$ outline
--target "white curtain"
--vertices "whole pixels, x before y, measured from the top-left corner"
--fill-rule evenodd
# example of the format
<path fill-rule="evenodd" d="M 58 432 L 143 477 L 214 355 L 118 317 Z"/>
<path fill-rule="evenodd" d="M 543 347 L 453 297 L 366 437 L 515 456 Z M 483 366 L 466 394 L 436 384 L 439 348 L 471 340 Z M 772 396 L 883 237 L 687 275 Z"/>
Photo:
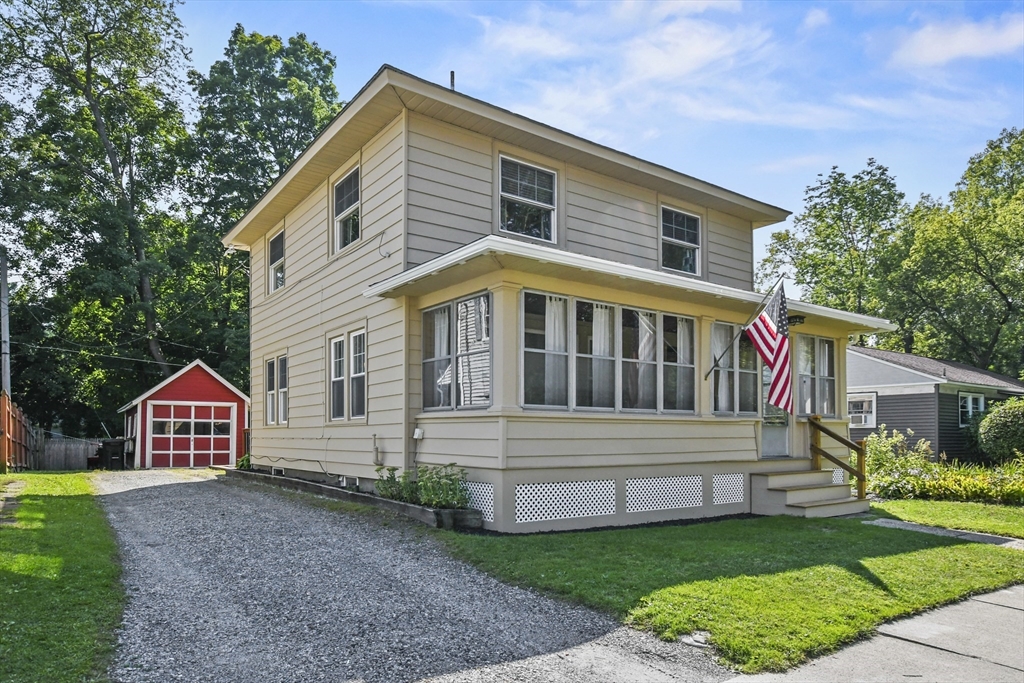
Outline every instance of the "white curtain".
<path fill-rule="evenodd" d="M 656 406 L 656 353 L 657 335 L 655 318 L 654 314 L 641 312 L 638 317 L 639 323 L 638 356 L 640 361 L 648 361 L 639 363 L 638 386 L 638 406 L 644 408 L 652 408 Z"/>
<path fill-rule="evenodd" d="M 546 354 L 545 365 L 545 404 L 550 405 L 561 405 L 565 403 L 567 394 L 567 356 L 563 355 L 567 350 L 567 300 L 561 297 L 547 296 L 545 311 L 545 351 L 559 352 L 559 356 L 553 353 Z"/>
<path fill-rule="evenodd" d="M 614 357 L 614 347 L 613 308 L 607 305 L 599 304 L 593 304 L 593 325 L 592 334 L 593 344 L 592 355 L 599 357 Z M 605 407 L 614 407 L 614 362 L 609 360 L 596 360 L 592 361 L 592 393 L 594 405 Z"/>
<path fill-rule="evenodd" d="M 442 358 L 450 355 L 450 335 L 449 308 L 447 307 L 431 312 L 434 318 L 434 358 Z"/>
<path fill-rule="evenodd" d="M 613 357 L 613 322 L 612 324 L 613 312 L 611 306 L 599 304 L 594 304 L 593 309 L 593 355 L 598 356 Z"/>
<path fill-rule="evenodd" d="M 676 345 L 678 362 L 681 364 L 693 364 L 693 328 L 692 321 L 688 319 L 679 319 L 677 326 L 677 336 Z"/>
<path fill-rule="evenodd" d="M 733 333 L 732 325 L 714 324 L 712 334 L 712 358 L 718 360 L 718 369 L 715 370 L 715 374 L 718 379 L 715 398 L 716 409 L 722 412 L 733 412 L 732 388 L 732 370 L 733 362 L 731 345 Z"/>

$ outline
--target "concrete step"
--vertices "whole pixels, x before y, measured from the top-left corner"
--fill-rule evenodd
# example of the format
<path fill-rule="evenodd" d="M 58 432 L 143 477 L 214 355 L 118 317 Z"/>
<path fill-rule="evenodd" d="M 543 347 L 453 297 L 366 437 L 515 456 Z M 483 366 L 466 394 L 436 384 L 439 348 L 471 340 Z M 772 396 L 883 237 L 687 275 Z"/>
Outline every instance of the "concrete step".
<path fill-rule="evenodd" d="M 833 500 L 847 498 L 852 494 L 849 484 L 815 484 L 811 485 L 771 488 L 767 490 L 782 492 L 785 496 L 785 501 L 788 506 L 798 503 Z"/>
<path fill-rule="evenodd" d="M 813 471 L 809 470 L 792 471 L 767 473 L 751 473 L 752 487 L 759 484 L 766 488 L 773 488 L 821 484 L 832 484 L 832 470 Z"/>
<path fill-rule="evenodd" d="M 790 504 L 788 507 L 794 509 L 795 513 L 810 518 L 825 518 L 867 512 L 870 506 L 869 501 L 850 496 L 840 499 L 824 500 Z"/>

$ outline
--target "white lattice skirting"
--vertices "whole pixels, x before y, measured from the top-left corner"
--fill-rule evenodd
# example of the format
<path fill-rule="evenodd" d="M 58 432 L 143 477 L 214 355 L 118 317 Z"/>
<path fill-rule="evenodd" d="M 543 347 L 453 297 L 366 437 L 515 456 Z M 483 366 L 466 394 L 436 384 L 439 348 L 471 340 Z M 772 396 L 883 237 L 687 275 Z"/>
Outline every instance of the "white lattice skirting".
<path fill-rule="evenodd" d="M 721 504 L 740 503 L 744 502 L 744 474 L 740 473 L 713 474 L 713 504 L 717 505 Z"/>
<path fill-rule="evenodd" d="M 495 516 L 494 493 L 494 485 L 486 482 L 482 482 L 466 481 L 465 486 L 469 500 L 469 507 L 481 511 L 483 520 L 490 522 L 494 522 Z"/>
<path fill-rule="evenodd" d="M 841 484 L 845 483 L 845 471 L 837 468 L 833 470 L 832 483 L 835 484 Z"/>
<path fill-rule="evenodd" d="M 616 514 L 614 479 L 592 481 L 533 483 L 516 485 L 515 492 L 516 523 L 521 523 Z"/>
<path fill-rule="evenodd" d="M 702 475 L 689 475 L 687 476 L 653 477 L 626 480 L 626 492 L 627 512 L 638 512 L 675 509 L 701 506 L 703 502 Z"/>

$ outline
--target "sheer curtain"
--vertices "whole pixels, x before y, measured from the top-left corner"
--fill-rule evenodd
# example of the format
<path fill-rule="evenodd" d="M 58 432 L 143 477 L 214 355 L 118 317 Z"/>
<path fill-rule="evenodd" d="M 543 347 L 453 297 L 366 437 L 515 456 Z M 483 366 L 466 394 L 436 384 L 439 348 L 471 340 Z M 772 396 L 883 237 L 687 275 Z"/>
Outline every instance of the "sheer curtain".
<path fill-rule="evenodd" d="M 596 357 L 605 357 L 611 359 L 614 355 L 614 347 L 613 310 L 611 306 L 600 304 L 593 304 L 593 345 L 592 354 Z M 603 360 L 595 359 L 593 370 L 593 397 L 595 406 L 606 407 L 614 407 L 614 360 Z"/>
<path fill-rule="evenodd" d="M 567 401 L 567 300 L 561 297 L 547 296 L 544 322 L 545 326 L 544 345 L 545 351 L 558 353 L 546 353 L 544 385 L 545 405 L 564 405 Z"/>
<path fill-rule="evenodd" d="M 715 323 L 713 326 L 711 343 L 713 360 L 718 358 L 718 365 L 714 372 L 715 380 L 713 389 L 714 393 L 714 412 L 734 412 L 733 391 L 733 353 L 732 348 L 733 325 Z"/>
<path fill-rule="evenodd" d="M 638 376 L 638 407 L 645 409 L 656 409 L 656 353 L 657 335 L 655 314 L 649 313 L 640 313 L 639 320 L 638 360 L 640 360 Z"/>

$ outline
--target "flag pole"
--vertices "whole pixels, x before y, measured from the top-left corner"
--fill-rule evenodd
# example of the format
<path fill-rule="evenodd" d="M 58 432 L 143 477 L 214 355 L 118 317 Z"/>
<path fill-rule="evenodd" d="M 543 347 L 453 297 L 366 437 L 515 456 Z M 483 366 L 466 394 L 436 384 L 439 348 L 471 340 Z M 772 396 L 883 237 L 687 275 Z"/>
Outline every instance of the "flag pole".
<path fill-rule="evenodd" d="M 736 340 L 745 330 L 756 317 L 762 312 L 763 308 L 768 300 L 774 293 L 784 278 L 784 276 L 780 276 L 774 285 L 768 291 L 765 296 L 748 319 L 746 323 L 739 328 L 739 330 L 730 341 L 727 349 L 720 354 L 714 361 L 711 367 L 704 376 L 703 380 L 706 381 L 715 368 L 718 367 L 719 362 L 732 347 Z"/>

